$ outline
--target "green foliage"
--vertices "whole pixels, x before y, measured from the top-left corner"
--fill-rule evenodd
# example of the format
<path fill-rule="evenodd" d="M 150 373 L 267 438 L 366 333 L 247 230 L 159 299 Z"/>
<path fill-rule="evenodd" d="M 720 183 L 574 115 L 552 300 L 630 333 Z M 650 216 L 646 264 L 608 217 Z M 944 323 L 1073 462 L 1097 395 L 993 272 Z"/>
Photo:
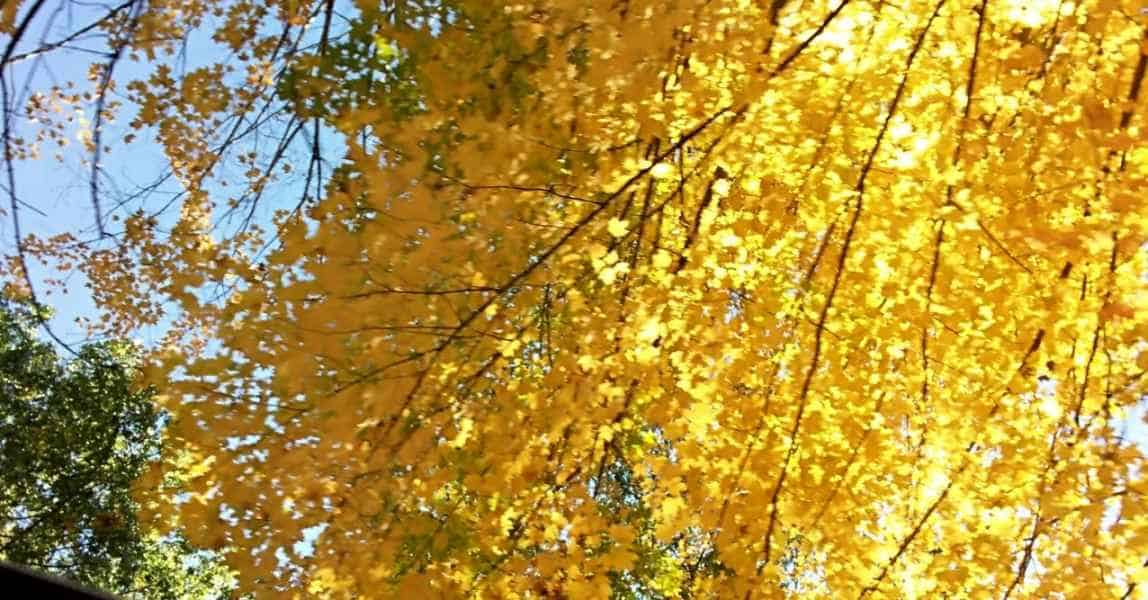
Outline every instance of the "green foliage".
<path fill-rule="evenodd" d="M 208 598 L 225 596 L 230 577 L 208 554 L 196 551 L 179 539 L 150 537 L 141 529 L 130 490 L 147 463 L 159 455 L 163 420 L 152 404 L 152 391 L 134 386 L 137 363 L 135 348 L 129 343 L 113 341 L 85 345 L 72 360 L 62 361 L 53 347 L 34 336 L 34 325 L 43 315 L 28 307 L 0 300 L 0 558 L 64 576 L 86 585 L 114 592 L 126 598 Z"/>
<path fill-rule="evenodd" d="M 395 42 L 374 33 L 369 21 L 354 21 L 344 36 L 322 42 L 322 51 L 315 55 L 306 55 L 286 70 L 284 76 L 276 85 L 276 95 L 280 99 L 290 103 L 299 116 L 335 119 L 355 109 L 363 97 L 383 98 L 386 106 L 399 118 L 417 112 L 419 99 L 412 62 L 401 53 Z"/>

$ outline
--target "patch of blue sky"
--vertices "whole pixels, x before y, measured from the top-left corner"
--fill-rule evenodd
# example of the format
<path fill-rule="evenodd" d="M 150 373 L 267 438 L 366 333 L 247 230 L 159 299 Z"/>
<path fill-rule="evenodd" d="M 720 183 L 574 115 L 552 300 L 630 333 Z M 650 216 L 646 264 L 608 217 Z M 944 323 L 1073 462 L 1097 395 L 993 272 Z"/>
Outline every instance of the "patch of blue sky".
<path fill-rule="evenodd" d="M 94 102 L 73 118 L 65 131 L 70 143 L 63 149 L 46 148 L 41 158 L 14 162 L 16 187 L 4 191 L 16 195 L 21 233 L 45 238 L 68 232 L 95 248 L 110 248 L 122 231 L 122 220 L 137 210 L 156 217 L 161 229 L 169 229 L 179 216 L 179 207 L 188 190 L 173 177 L 155 126 L 136 131 L 129 124 L 137 114 L 125 95 L 127 81 L 148 77 L 156 64 L 122 58 L 115 64 L 115 87 L 108 92 L 108 100 L 124 102 L 114 118 L 101 126 L 104 151 L 97 172 L 100 193 L 93 200 L 91 155 L 84 150 L 79 138 L 90 131 Z M 275 212 L 299 207 L 301 197 L 321 189 L 317 181 L 304 191 L 307 168 L 296 168 L 290 176 L 280 173 L 277 182 L 262 195 L 257 206 L 243 205 L 240 212 L 223 210 L 237 186 L 223 187 L 222 180 L 242 181 L 243 177 L 226 157 L 254 151 L 266 166 L 277 146 L 268 142 L 281 139 L 292 124 L 285 102 L 271 97 L 272 112 L 283 116 L 267 121 L 259 132 L 234 145 L 201 186 L 216 206 L 215 235 L 221 238 L 250 223 L 272 232 Z M 20 83 L 10 102 L 17 116 L 31 93 L 74 82 L 73 92 L 96 88 L 87 78 L 92 65 L 105 61 L 106 41 L 101 38 L 74 47 L 63 47 L 8 66 L 5 81 Z M 53 308 L 52 330 L 68 344 L 91 340 L 83 321 L 98 323 L 100 318 L 87 279 L 77 270 L 57 274 L 51 266 L 29 260 L 28 268 L 40 300 Z M 204 26 L 188 35 L 179 54 L 159 58 L 178 77 L 214 63 L 235 64 L 232 54 L 210 38 L 217 21 L 208 16 Z M 329 175 L 346 150 L 339 134 L 313 121 L 304 125 L 305 133 L 294 137 L 294 146 L 287 151 L 285 160 L 309 163 L 317 126 L 322 174 Z M 68 35 L 72 24 L 95 22 L 107 8 L 79 3 L 60 3 L 69 7 L 68 17 L 45 22 L 43 36 L 29 37 L 16 47 L 16 54 L 29 53 Z M 148 347 L 160 341 L 177 316 L 171 305 L 163 321 L 136 333 L 137 341 Z M 15 253 L 12 213 L 0 222 L 0 253 Z M 38 125 L 16 117 L 10 122 L 12 138 L 33 136 Z M 201 301 L 217 301 L 226 290 L 218 282 L 195 292 Z M 312 22 L 300 42 L 301 49 L 317 43 L 321 23 Z M 222 143 L 235 122 L 228 122 L 211 134 L 214 144 Z M 335 11 L 346 17 L 355 14 L 352 2 L 338 1 Z M 246 73 L 233 73 L 233 82 L 239 84 Z M 49 279 L 63 280 L 64 286 L 48 286 Z M 129 133 L 137 138 L 132 144 L 122 143 Z M 100 241 L 101 227 L 113 238 Z M 101 226 L 97 226 L 97 213 L 102 214 Z M 332 35 L 340 35 L 335 24 Z"/>

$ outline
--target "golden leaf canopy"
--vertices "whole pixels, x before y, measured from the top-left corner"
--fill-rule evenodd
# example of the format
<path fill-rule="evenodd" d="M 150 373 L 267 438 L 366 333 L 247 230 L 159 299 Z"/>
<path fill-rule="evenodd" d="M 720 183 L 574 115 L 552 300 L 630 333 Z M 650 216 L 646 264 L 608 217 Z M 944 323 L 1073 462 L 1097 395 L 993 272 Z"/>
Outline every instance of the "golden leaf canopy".
<path fill-rule="evenodd" d="M 1143 101 L 1148 19 L 1134 2 L 1046 0 L 615 0 L 359 2 L 348 13 L 373 51 L 351 60 L 334 35 L 294 62 L 289 102 L 302 120 L 343 141 L 320 197 L 275 221 L 275 245 L 260 267 L 241 266 L 229 243 L 175 246 L 193 275 L 231 278 L 233 294 L 216 305 L 185 297 L 185 309 L 213 340 L 200 355 L 168 353 L 156 373 L 169 392 L 176 446 L 211 463 L 190 482 L 190 493 L 156 507 L 198 541 L 228 553 L 246 588 L 263 596 L 366 597 L 954 597 L 1132 598 L 1148 573 L 1143 444 L 1125 431 L 1136 418 L 1148 356 L 1148 290 L 1145 286 L 1148 164 Z M 194 99 L 192 111 L 219 111 L 219 96 Z"/>

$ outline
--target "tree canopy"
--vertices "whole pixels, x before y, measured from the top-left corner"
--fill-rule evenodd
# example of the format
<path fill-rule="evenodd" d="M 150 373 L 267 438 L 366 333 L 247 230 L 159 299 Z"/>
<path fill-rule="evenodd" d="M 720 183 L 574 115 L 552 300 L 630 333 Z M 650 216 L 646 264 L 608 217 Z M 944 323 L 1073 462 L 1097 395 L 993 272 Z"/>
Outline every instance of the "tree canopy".
<path fill-rule="evenodd" d="M 150 391 L 136 388 L 133 370 L 138 364 L 138 351 L 123 343 L 89 344 L 67 364 L 61 361 L 52 347 L 34 337 L 35 310 L 0 299 L 0 558 L 58 574 L 90 586 L 118 593 L 124 599 L 218 598 L 227 592 L 231 576 L 207 554 L 194 552 L 182 539 L 161 539 L 140 529 L 131 487 L 149 463 L 159 458 L 161 420 L 154 407 Z"/>
<path fill-rule="evenodd" d="M 146 188 L 129 198 L 140 205 L 109 226 L 95 186 L 98 240 L 21 238 L 9 276 L 13 288 L 34 295 L 29 258 L 82 268 L 115 331 L 175 318 L 147 373 L 173 415 L 173 449 L 140 486 L 146 521 L 226 554 L 246 590 L 258 595 L 505 597 L 1131 597 L 1148 573 L 1143 448 L 1124 436 L 1128 416 L 1141 401 L 1148 358 L 1148 290 L 1145 286 L 1148 166 L 1142 88 L 1148 64 L 1148 17 L 1136 2 L 1116 0 L 648 0 L 259 2 L 204 0 L 195 3 L 133 2 L 105 22 L 111 59 L 92 68 L 93 97 L 32 95 L 46 108 L 101 100 L 83 136 L 93 181 L 103 181 L 103 110 L 130 111 L 132 138 L 144 134 L 162 148 L 178 192 L 178 215 Z M 172 68 L 179 49 L 205 32 L 225 57 L 201 67 Z M 177 466 L 189 479 L 189 495 L 165 494 L 155 482 Z M 118 88 L 110 65 L 134 60 L 150 74 Z M 20 33 L 42 2 L 4 12 L 8 31 Z M 16 112 L 7 105 L 7 165 L 14 162 Z M 47 117 L 33 124 L 47 141 L 56 136 Z M 125 89 L 121 106 L 102 101 Z"/>

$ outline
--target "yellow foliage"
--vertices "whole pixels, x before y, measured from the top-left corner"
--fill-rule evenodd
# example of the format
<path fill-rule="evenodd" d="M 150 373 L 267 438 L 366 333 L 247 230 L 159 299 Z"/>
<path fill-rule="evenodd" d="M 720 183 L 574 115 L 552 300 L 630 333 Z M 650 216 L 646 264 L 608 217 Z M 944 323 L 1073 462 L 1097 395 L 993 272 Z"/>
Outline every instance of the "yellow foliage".
<path fill-rule="evenodd" d="M 131 266 L 181 301 L 189 319 L 214 334 L 219 356 L 188 356 L 164 372 L 190 382 L 182 401 L 168 400 L 182 420 L 179 443 L 200 457 L 191 488 L 212 503 L 184 509 L 204 523 L 219 502 L 291 508 L 273 522 L 254 509 L 216 525 L 242 553 L 323 525 L 305 581 L 271 568 L 241 574 L 250 588 L 271 598 L 287 587 L 329 597 L 607 597 L 613 572 L 653 593 L 707 597 L 1122 597 L 1140 588 L 1148 546 L 1144 455 L 1121 431 L 1145 389 L 1148 339 L 1146 156 L 1144 24 L 1107 1 L 1005 3 L 965 0 L 755 2 L 742 0 L 492 2 L 452 0 L 441 15 L 420 3 L 358 3 L 381 57 L 409 68 L 415 102 L 371 88 L 335 116 L 308 115 L 351 139 L 340 170 L 311 208 L 277 221 L 277 245 L 259 269 L 241 267 L 254 239 L 214 239 L 202 164 L 213 161 L 205 122 L 234 109 L 223 74 L 206 67 L 175 83 L 163 72 L 134 88 L 142 125 L 156 125 L 181 182 L 198 191 L 165 249 L 145 219 L 132 220 L 128 243 L 155 248 L 157 260 Z M 106 256 L 92 268 L 109 305 L 133 313 L 122 257 Z M 223 311 L 189 293 L 218 274 L 238 282 L 231 308 Z M 300 75 L 295 104 L 322 103 L 342 82 Z M 283 3 L 276 17 L 299 24 L 306 3 Z M 250 437 L 265 458 L 228 448 L 226 439 Z M 319 69 L 323 56 L 314 53 L 298 64 Z"/>

